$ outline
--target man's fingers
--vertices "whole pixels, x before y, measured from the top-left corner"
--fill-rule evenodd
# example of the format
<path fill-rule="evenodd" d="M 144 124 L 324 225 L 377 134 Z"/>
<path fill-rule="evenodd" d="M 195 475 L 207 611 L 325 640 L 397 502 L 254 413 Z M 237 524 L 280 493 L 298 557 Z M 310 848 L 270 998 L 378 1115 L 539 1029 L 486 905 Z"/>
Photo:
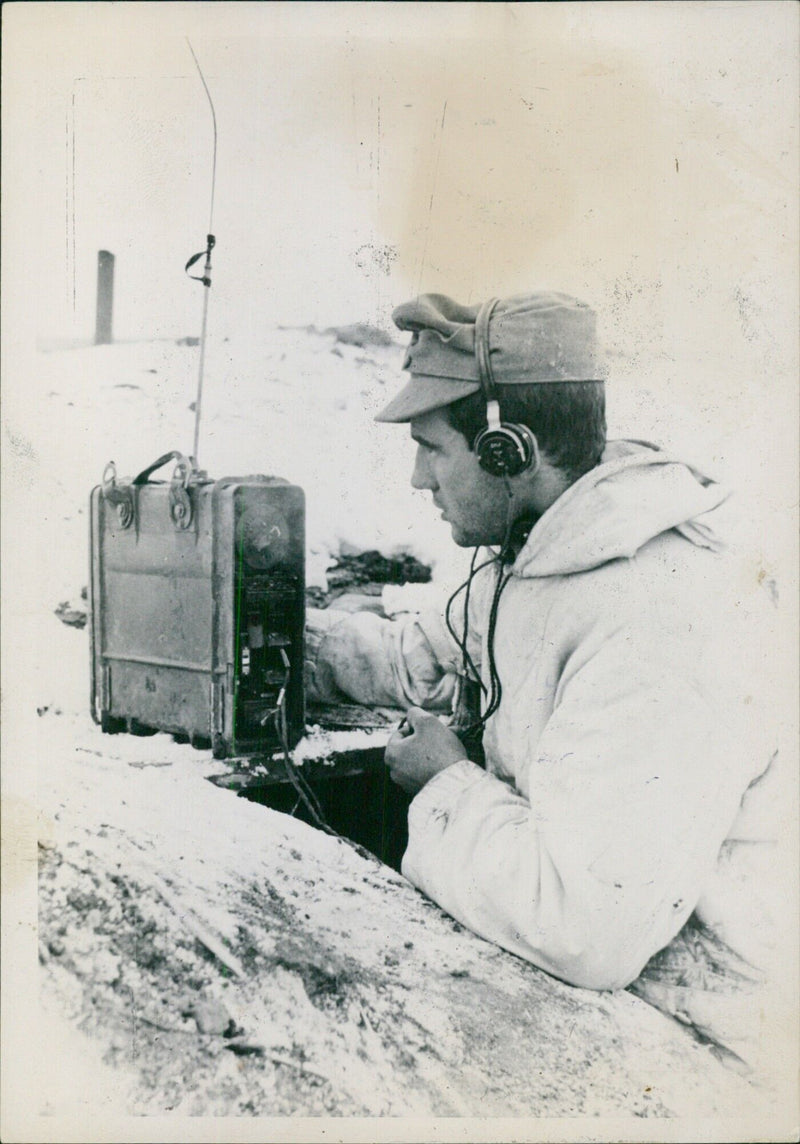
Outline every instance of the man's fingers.
<path fill-rule="evenodd" d="M 419 727 L 421 723 L 434 717 L 420 707 L 412 706 L 407 710 L 406 719 L 412 731 L 416 731 Z"/>

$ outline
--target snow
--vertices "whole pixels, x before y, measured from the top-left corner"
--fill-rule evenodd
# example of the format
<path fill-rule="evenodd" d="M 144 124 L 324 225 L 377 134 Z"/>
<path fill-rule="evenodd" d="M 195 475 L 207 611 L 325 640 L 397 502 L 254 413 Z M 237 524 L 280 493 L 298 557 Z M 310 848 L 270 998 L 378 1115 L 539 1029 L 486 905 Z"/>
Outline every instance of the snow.
<path fill-rule="evenodd" d="M 433 565 L 437 576 L 457 574 L 465 563 L 449 541 L 449 531 L 408 482 L 413 456 L 407 428 L 375 424 L 374 415 L 401 383 L 401 346 L 363 348 L 338 342 L 335 335 L 301 329 L 266 329 L 259 343 L 239 344 L 235 336 L 208 338 L 198 460 L 211 477 L 263 473 L 286 478 L 305 489 L 307 510 L 308 584 L 325 586 L 325 571 L 343 545 L 359 551 L 376 547 L 386 555 L 408 552 Z M 72 598 L 86 581 L 87 496 L 112 459 L 120 476 L 133 476 L 162 454 L 175 449 L 192 452 L 199 348 L 160 340 L 39 353 L 36 362 L 38 400 L 19 404 L 13 426 L 16 464 L 25 465 L 36 481 L 42 514 L 59 521 L 60 558 L 45 563 L 43 590 L 48 598 Z M 166 466 L 154 479 L 169 478 L 172 467 Z"/>
<path fill-rule="evenodd" d="M 466 1049 L 450 1008 L 416 991 L 435 965 L 465 966 L 476 980 L 497 952 L 468 935 L 434 927 L 417 894 L 394 872 L 372 866 L 342 842 L 204 781 L 226 765 L 169 737 L 104 736 L 88 717 L 88 631 L 63 624 L 54 611 L 65 600 L 78 611 L 88 571 L 87 518 L 89 492 L 110 459 L 129 477 L 172 448 L 190 449 L 199 348 L 171 340 L 54 350 L 36 355 L 37 400 L 15 405 L 12 479 L 19 494 L 16 520 L 33 534 L 36 570 L 18 599 L 29 635 L 17 665 L 25 689 L 14 713 L 15 738 L 38 760 L 38 833 L 46 855 L 60 856 L 42 925 L 71 915 L 69 902 L 88 890 L 107 903 L 74 920 L 46 951 L 49 997 L 44 1014 L 51 1071 L 77 1052 L 72 1028 L 77 1020 L 105 1044 L 104 1054 L 91 1047 L 69 1085 L 50 1089 L 48 1108 L 63 1115 L 89 1086 L 107 1112 L 135 1106 L 159 1112 L 167 1096 L 145 1088 L 126 1054 L 130 1042 L 112 1014 L 126 988 L 134 991 L 146 1016 L 160 991 L 169 1007 L 167 1027 L 194 1033 L 190 1018 L 180 1018 L 181 993 L 120 952 L 123 915 L 106 872 L 123 871 L 174 978 L 202 977 L 205 1002 L 218 1004 L 284 1075 L 297 1073 L 297 1091 L 263 1073 L 256 1101 L 321 1112 L 334 1107 L 302 1089 L 310 1074 L 339 1111 L 473 1113 L 483 1065 L 465 1069 Z M 401 381 L 401 346 L 351 346 L 315 329 L 264 329 L 257 344 L 214 333 L 208 347 L 199 461 L 213 476 L 270 472 L 301 484 L 306 491 L 309 582 L 325 585 L 325 572 L 340 550 L 378 548 L 387 555 L 405 551 L 433 564 L 433 583 L 386 588 L 383 599 L 390 613 L 429 604 L 458 577 L 465 554 L 453 548 L 448 530 L 406 482 L 412 450 L 404 427 L 376 425 L 371 418 Z M 649 1106 L 616 1090 L 616 1075 L 650 1076 L 662 1054 L 686 1051 L 655 1015 L 626 997 L 607 1009 L 598 998 L 581 999 L 586 1038 L 618 1036 L 613 1069 L 598 1055 L 587 1073 L 581 1053 L 561 1059 L 560 1084 L 570 1074 L 577 1105 L 587 1113 Z M 233 952 L 244 916 L 253 934 L 258 923 L 234 886 L 263 885 L 265 877 L 289 895 L 304 886 L 308 937 L 283 932 L 275 919 L 254 940 L 270 967 L 254 1003 L 251 986 L 235 987 L 203 967 L 184 934 L 203 932 L 235 969 L 242 962 Z M 338 960 L 355 957 L 367 976 L 347 992 L 348 1020 L 333 1024 L 309 999 L 297 971 L 280 968 L 288 943 L 304 940 Z M 724 1107 L 734 1089 L 713 1061 L 693 1051 L 691 1067 L 660 1087 L 653 1108 Z M 198 1060 L 216 1086 L 204 1098 L 187 1089 L 178 1096 L 177 1112 L 227 1111 L 240 1074 L 224 1054 Z M 295 752 L 298 761 L 384 743 L 387 731 L 327 731 L 311 727 Z M 550 982 L 531 1011 L 555 1053 L 559 1035 L 550 1008 L 573 995 Z M 494 1113 L 525 1108 L 523 1092 L 506 1080 L 488 1102 Z M 427 1059 L 425 1043 L 451 1046 L 445 1063 Z M 89 993 L 107 1007 L 101 1025 L 92 1024 Z M 394 947 L 403 932 L 412 933 L 419 955 Z M 303 852 L 301 875 L 284 868 L 293 852 Z M 388 1028 L 395 1030 L 402 1048 L 385 1048 Z M 108 1061 L 121 1069 L 116 1093 Z M 402 1072 L 413 1058 L 413 1085 Z M 62 967 L 73 958 L 77 978 Z M 326 969 L 315 953 L 315 973 Z"/>
<path fill-rule="evenodd" d="M 122 1112 L 227 1115 L 260 1113 L 366 1115 L 524 1115 L 547 1109 L 552 1115 L 722 1115 L 733 1107 L 753 1113 L 763 1099 L 655 1010 L 626 994 L 612 996 L 569 988 L 460 928 L 390 869 L 365 859 L 344 842 L 201 781 L 220 765 L 161 736 L 143 740 L 121 735 L 110 740 L 80 718 L 47 712 L 38 719 L 50 746 L 41 768 L 42 923 L 47 1042 L 39 1051 L 44 1109 L 61 1116 L 87 1105 L 104 1117 Z M 79 1056 L 69 1086 L 47 1084 L 48 1068 L 65 1069 L 67 1052 Z M 75 1023 L 105 1050 L 83 1052 L 69 1025 Z M 233 1068 L 227 1047 L 241 1048 L 242 1068 Z M 115 1092 L 107 1072 L 111 1061 L 121 1071 Z M 200 956 L 197 940 L 215 957 Z M 239 1032 L 222 1034 L 230 1020 Z"/>
<path fill-rule="evenodd" d="M 510 37 L 505 6 L 398 6 L 394 38 L 385 25 L 388 9 L 367 6 L 105 6 L 87 35 L 87 5 L 59 5 L 34 18 L 10 63 L 8 102 L 24 112 L 4 120 L 18 175 L 4 186 L 9 310 L 4 310 L 4 789 L 14 839 L 24 846 L 4 885 L 9 916 L 32 886 L 27 842 L 79 841 L 82 855 L 98 822 L 116 816 L 131 837 L 118 851 L 119 834 L 96 842 L 107 861 L 130 861 L 135 838 L 186 869 L 193 905 L 225 933 L 229 920 L 218 904 L 202 902 L 210 866 L 217 859 L 258 875 L 257 849 L 267 822 L 276 847 L 266 848 L 266 869 L 286 840 L 301 836 L 309 865 L 332 870 L 336 890 L 360 868 L 354 856 L 301 824 L 283 820 L 203 781 L 220 766 L 168 737 L 103 736 L 89 720 L 87 631 L 65 626 L 53 613 L 63 601 L 76 611 L 88 576 L 88 495 L 112 458 L 121 475 L 133 475 L 167 450 L 189 451 L 200 350 L 175 339 L 198 333 L 203 289 L 182 277 L 182 261 L 203 244 L 210 155 L 207 107 L 186 49 L 189 29 L 213 86 L 220 122 L 218 247 L 211 295 L 199 461 L 215 477 L 270 472 L 306 489 L 308 582 L 320 586 L 338 550 L 378 548 L 385 553 L 408 552 L 433 565 L 433 584 L 387 588 L 383 603 L 390 614 L 435 600 L 460 579 L 466 556 L 450 544 L 449 530 L 408 482 L 413 456 L 405 427 L 377 425 L 371 419 L 401 382 L 402 348 L 340 344 L 327 322 L 376 321 L 386 331 L 391 307 L 424 288 L 476 300 L 475 292 L 510 293 L 540 285 L 585 295 L 601 312 L 613 377 L 608 385 L 611 435 L 646 436 L 697 458 L 751 495 L 748 516 L 761 537 L 759 575 L 795 604 L 796 271 L 787 272 L 797 224 L 785 220 L 796 160 L 794 113 L 784 115 L 775 91 L 795 92 L 785 20 L 738 8 L 734 25 L 698 5 L 674 21 L 667 6 L 585 7 L 576 21 L 570 5 L 516 12 Z M 95 1088 L 83 1117 L 107 1112 L 124 1087 L 119 1067 L 102 1078 L 102 1060 L 86 1040 L 53 1015 L 31 1044 L 75 1063 L 51 1095 L 55 1107 Z M 116 328 L 124 340 L 101 348 L 78 342 L 93 323 L 96 249 L 104 245 L 118 255 Z M 630 1093 L 646 1109 L 640 1085 L 665 1059 L 657 1017 L 642 1031 L 641 1007 L 627 995 L 612 1013 L 642 1057 Z M 376 741 L 367 731 L 311 733 L 297 750 L 298 761 Z M 566 1013 L 535 990 L 556 1076 L 555 1044 L 567 1058 L 578 1050 L 559 1039 Z M 480 961 L 471 944 L 435 930 L 428 949 L 460 965 Z M 447 1043 L 448 1025 L 428 995 L 413 994 L 413 1013 Z M 402 1081 L 362 1068 L 353 1087 L 367 1093 L 372 1082 L 402 1104 Z M 796 670 L 790 639 L 774 649 L 793 705 Z M 378 895 L 371 901 L 370 953 L 383 956 Z M 6 1025 L 27 1028 L 25 1002 L 4 998 Z M 295 978 L 280 978 L 326 1047 Z M 112 958 L 91 948 L 89 956 L 101 979 L 117 972 Z M 576 1090 L 590 1112 L 607 1111 L 611 1097 Z M 314 903 L 314 919 L 329 925 L 335 911 L 322 892 Z M 676 1065 L 672 1095 L 693 1087 Z M 691 1052 L 686 1072 L 697 1066 L 696 1097 L 706 1075 Z M 32 333 L 51 339 L 49 352 L 34 350 Z M 366 1026 L 359 1026 L 377 1068 L 378 1057 Z"/>

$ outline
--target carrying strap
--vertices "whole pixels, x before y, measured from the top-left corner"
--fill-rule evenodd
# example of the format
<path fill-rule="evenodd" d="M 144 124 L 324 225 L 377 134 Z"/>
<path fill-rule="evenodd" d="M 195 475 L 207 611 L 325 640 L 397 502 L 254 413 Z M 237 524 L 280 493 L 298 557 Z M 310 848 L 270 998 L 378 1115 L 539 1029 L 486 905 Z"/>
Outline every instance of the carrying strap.
<path fill-rule="evenodd" d="M 163 455 L 145 469 L 133 480 L 132 485 L 144 485 L 154 472 L 172 460 L 177 461 L 175 476 L 183 476 L 184 485 L 188 483 L 192 475 L 199 474 L 193 459 L 187 457 L 177 450 Z"/>
<path fill-rule="evenodd" d="M 202 479 L 206 474 L 198 470 L 194 458 L 188 458 L 176 450 L 161 456 L 137 476 L 132 483 L 133 487 L 146 485 L 151 474 L 170 461 L 175 461 L 175 466 L 170 483 L 169 496 L 169 508 L 170 516 L 176 528 L 182 531 L 187 530 L 191 526 L 195 516 L 195 512 L 190 493 L 190 484 Z"/>

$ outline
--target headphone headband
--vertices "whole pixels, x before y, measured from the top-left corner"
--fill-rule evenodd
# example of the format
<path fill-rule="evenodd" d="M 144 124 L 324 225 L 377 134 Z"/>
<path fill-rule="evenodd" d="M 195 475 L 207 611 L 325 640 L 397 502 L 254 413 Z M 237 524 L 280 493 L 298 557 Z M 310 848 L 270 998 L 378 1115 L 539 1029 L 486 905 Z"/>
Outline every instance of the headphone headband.
<path fill-rule="evenodd" d="M 482 468 L 494 476 L 508 478 L 539 465 L 537 445 L 532 433 L 526 426 L 501 422 L 499 397 L 491 363 L 489 340 L 489 321 L 499 299 L 493 297 L 482 305 L 476 318 L 474 347 L 481 387 L 486 406 L 487 428 L 478 434 L 473 446 Z"/>
<path fill-rule="evenodd" d="M 486 402 L 498 402 L 497 390 L 490 358 L 489 335 L 489 323 L 491 315 L 498 303 L 499 298 L 492 298 L 482 305 L 475 322 L 475 353 L 481 385 Z"/>

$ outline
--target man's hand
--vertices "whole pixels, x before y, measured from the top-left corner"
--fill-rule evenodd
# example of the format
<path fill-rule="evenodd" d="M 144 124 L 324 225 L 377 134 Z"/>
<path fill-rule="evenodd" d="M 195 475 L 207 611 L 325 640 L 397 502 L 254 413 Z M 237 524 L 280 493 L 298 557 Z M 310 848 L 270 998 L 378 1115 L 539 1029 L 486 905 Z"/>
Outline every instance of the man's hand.
<path fill-rule="evenodd" d="M 392 780 L 408 793 L 414 795 L 434 776 L 454 763 L 467 757 L 466 750 L 457 736 L 436 717 L 417 707 L 410 707 L 406 718 L 387 744 L 385 758 Z"/>

